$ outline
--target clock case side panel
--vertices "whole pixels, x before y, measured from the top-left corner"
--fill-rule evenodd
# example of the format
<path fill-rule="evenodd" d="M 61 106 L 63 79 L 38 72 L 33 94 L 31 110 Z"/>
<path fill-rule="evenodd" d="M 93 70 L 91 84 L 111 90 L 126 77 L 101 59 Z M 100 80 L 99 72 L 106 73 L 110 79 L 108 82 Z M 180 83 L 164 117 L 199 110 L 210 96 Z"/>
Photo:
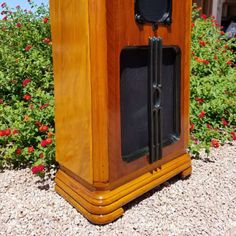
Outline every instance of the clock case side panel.
<path fill-rule="evenodd" d="M 74 0 L 50 0 L 51 25 L 53 46 L 54 79 L 55 85 L 55 113 L 56 135 L 56 158 L 64 172 L 68 172 L 69 174 L 81 179 L 89 184 L 93 184 L 93 170 L 92 147 L 92 126 L 91 71 L 90 47 L 88 0 L 82 0 L 78 1 Z"/>

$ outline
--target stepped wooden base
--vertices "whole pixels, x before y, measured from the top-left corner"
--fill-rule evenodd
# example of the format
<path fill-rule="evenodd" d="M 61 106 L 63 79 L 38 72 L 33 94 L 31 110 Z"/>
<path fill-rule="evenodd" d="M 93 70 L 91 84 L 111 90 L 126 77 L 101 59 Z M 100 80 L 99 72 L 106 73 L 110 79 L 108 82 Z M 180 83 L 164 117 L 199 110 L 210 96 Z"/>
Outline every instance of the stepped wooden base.
<path fill-rule="evenodd" d="M 182 177 L 187 176 L 191 174 L 191 158 L 186 154 L 164 165 L 157 169 L 143 175 L 113 190 L 101 191 L 93 191 L 89 190 L 84 186 L 61 170 L 59 170 L 56 176 L 56 191 L 70 203 L 90 221 L 96 224 L 105 224 L 113 221 L 119 217 L 124 213 L 123 206 L 134 199 L 171 178 L 176 175 L 181 174 Z"/>
<path fill-rule="evenodd" d="M 183 172 L 182 171 L 180 175 L 182 179 L 186 179 L 187 178 L 191 175 L 192 171 L 192 166 L 191 166 L 185 170 Z"/>

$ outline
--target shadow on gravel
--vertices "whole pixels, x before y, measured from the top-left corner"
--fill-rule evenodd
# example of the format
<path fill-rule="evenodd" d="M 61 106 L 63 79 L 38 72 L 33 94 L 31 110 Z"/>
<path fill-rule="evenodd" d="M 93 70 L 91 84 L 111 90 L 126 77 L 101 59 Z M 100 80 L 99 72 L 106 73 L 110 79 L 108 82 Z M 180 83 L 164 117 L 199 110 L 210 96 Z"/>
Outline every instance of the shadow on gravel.
<path fill-rule="evenodd" d="M 49 184 L 45 184 L 47 185 L 38 186 L 38 189 L 43 190 L 49 190 L 50 186 Z"/>
<path fill-rule="evenodd" d="M 41 190 L 47 190 L 45 191 L 49 190 L 50 186 L 47 182 L 47 180 L 43 179 L 41 180 L 37 180 L 35 183 L 38 189 Z"/>
<path fill-rule="evenodd" d="M 156 187 L 144 194 L 132 201 L 124 206 L 123 207 L 125 211 L 128 210 L 132 209 L 134 207 L 144 200 L 150 197 L 156 193 L 156 192 L 160 191 L 165 188 L 172 187 L 170 186 L 174 184 L 178 181 L 181 181 L 179 175 L 176 176 L 160 185 Z M 188 179 L 187 177 L 186 179 Z"/>
<path fill-rule="evenodd" d="M 41 179 L 36 181 L 35 184 L 36 184 L 38 189 L 41 190 L 46 190 L 46 191 L 50 189 L 50 185 L 49 185 L 48 181 L 54 181 L 55 177 L 55 175 L 51 175 L 50 173 L 47 173 L 45 177 Z"/>
<path fill-rule="evenodd" d="M 207 157 L 195 156 L 190 157 L 194 160 L 198 160 L 202 161 L 206 163 L 215 163 L 215 160 L 213 160 Z"/>

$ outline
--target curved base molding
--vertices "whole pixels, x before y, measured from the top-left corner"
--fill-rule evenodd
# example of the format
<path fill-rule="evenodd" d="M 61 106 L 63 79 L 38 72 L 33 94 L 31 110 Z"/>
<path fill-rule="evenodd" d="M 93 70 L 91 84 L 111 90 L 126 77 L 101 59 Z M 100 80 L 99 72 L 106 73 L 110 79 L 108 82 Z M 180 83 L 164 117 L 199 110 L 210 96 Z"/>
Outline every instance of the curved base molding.
<path fill-rule="evenodd" d="M 191 174 L 191 159 L 187 153 L 163 165 L 159 168 L 145 174 L 113 190 L 99 191 L 92 191 L 88 189 L 79 182 L 61 170 L 58 171 L 56 177 L 56 185 L 55 190 L 87 218 L 90 222 L 97 224 L 104 224 L 112 222 L 124 213 L 122 206 L 164 182 L 176 175 L 180 174 L 182 178 L 185 178 Z"/>

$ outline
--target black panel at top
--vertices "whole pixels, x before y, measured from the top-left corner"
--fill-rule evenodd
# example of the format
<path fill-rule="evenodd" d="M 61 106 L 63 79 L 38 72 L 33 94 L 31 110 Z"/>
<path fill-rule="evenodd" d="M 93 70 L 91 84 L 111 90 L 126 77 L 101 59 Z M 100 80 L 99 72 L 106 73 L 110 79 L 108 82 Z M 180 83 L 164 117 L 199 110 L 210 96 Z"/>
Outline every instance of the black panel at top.
<path fill-rule="evenodd" d="M 135 17 L 138 22 L 142 24 L 146 23 L 159 24 L 157 23 L 169 24 L 171 23 L 172 5 L 172 0 L 136 0 L 135 3 Z"/>

